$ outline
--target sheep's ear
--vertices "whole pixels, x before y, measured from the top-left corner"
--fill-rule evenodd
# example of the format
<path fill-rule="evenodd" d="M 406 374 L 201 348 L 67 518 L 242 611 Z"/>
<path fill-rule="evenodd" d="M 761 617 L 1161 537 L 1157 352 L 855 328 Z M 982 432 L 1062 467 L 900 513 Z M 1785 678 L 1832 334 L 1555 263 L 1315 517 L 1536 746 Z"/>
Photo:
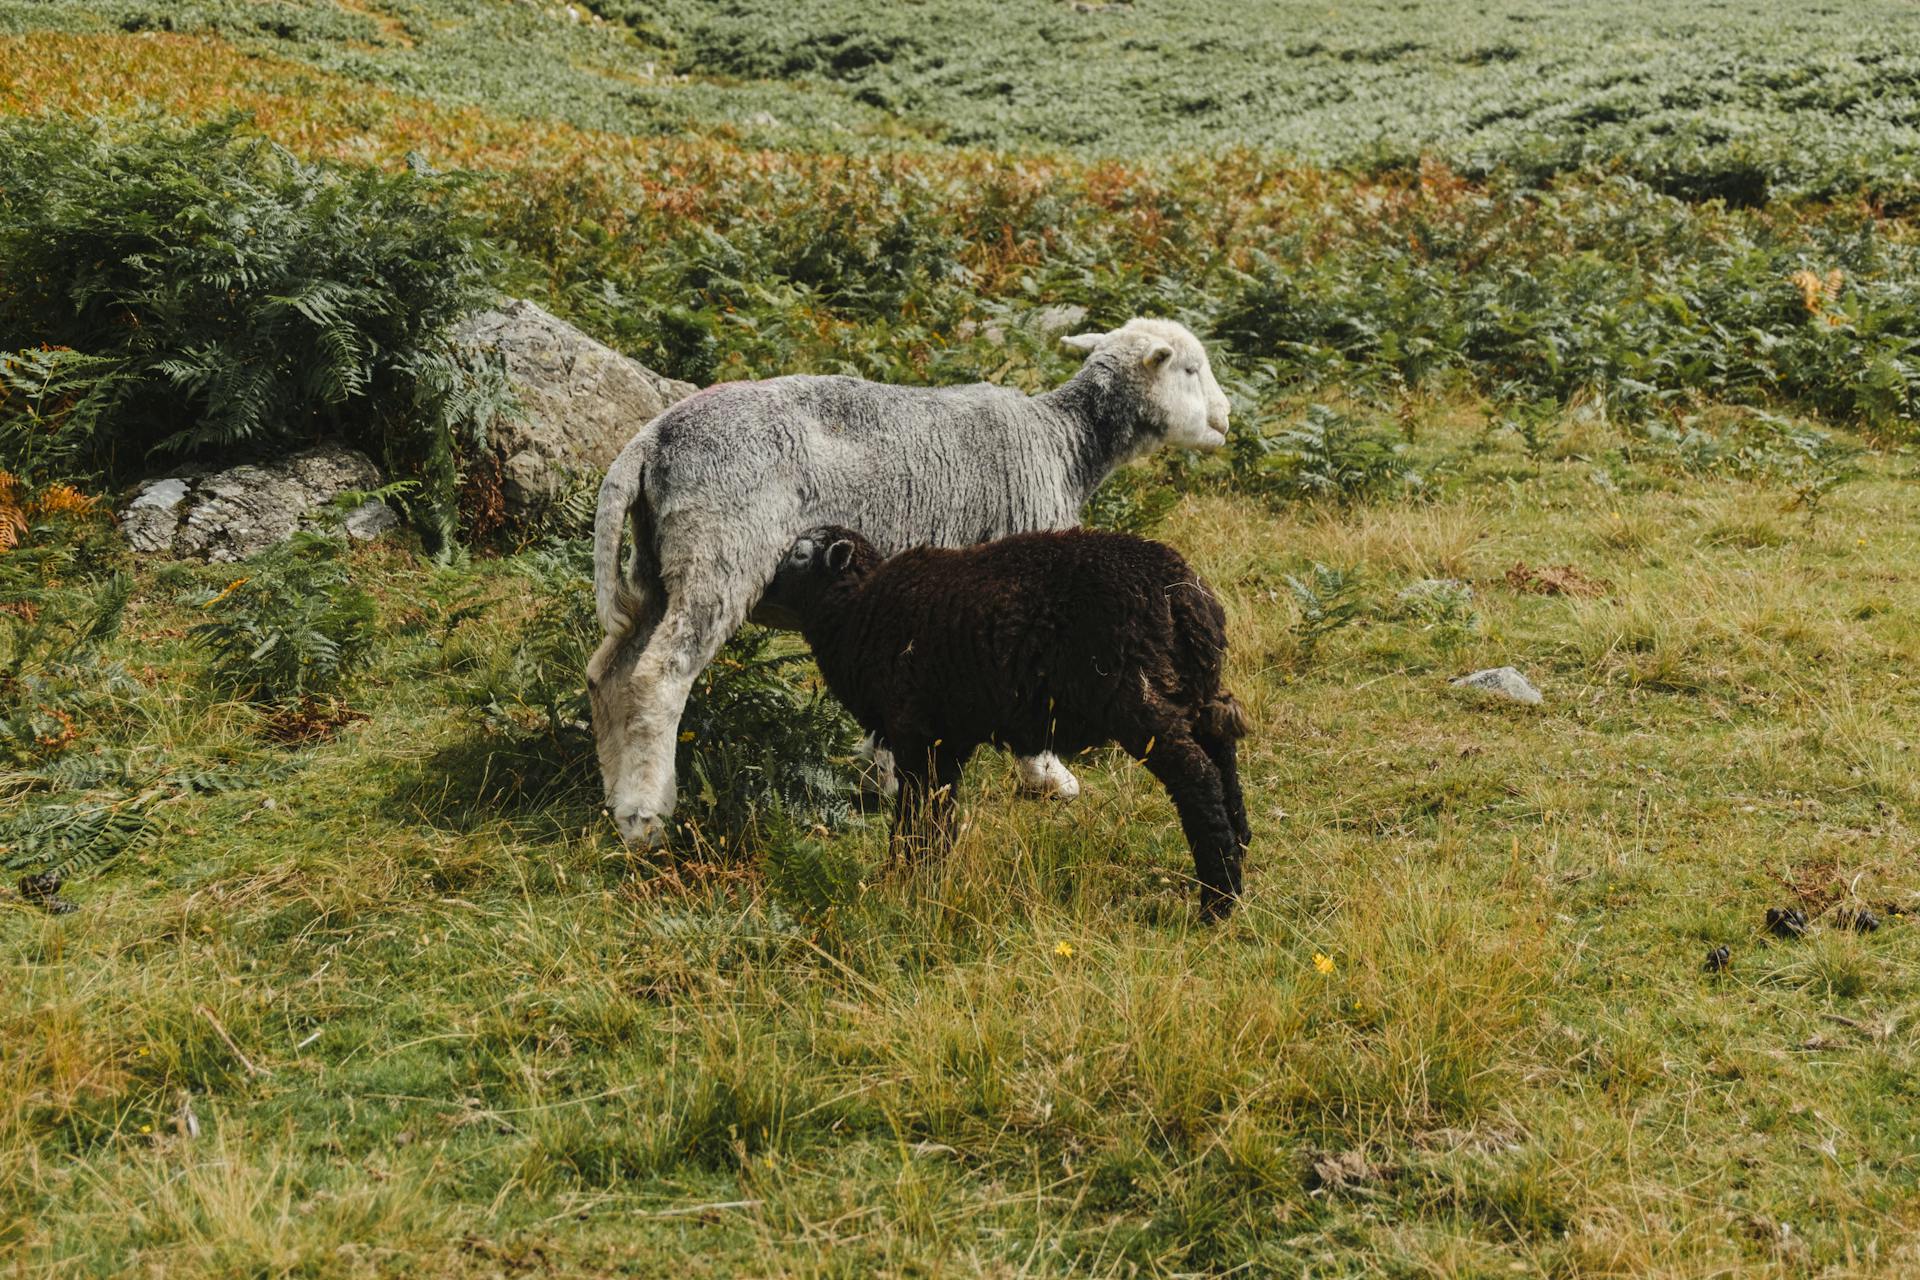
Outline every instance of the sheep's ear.
<path fill-rule="evenodd" d="M 1105 333 L 1092 332 L 1074 335 L 1064 335 L 1059 339 L 1063 345 L 1085 354 L 1091 354 L 1107 337 Z"/>
<path fill-rule="evenodd" d="M 845 572 L 853 558 L 854 548 L 852 542 L 843 539 L 834 542 L 828 547 L 825 555 L 826 565 L 830 571 L 837 574 Z"/>
<path fill-rule="evenodd" d="M 1168 343 L 1156 341 L 1142 359 L 1142 365 L 1149 369 L 1157 369 L 1166 363 L 1173 355 L 1173 348 Z"/>

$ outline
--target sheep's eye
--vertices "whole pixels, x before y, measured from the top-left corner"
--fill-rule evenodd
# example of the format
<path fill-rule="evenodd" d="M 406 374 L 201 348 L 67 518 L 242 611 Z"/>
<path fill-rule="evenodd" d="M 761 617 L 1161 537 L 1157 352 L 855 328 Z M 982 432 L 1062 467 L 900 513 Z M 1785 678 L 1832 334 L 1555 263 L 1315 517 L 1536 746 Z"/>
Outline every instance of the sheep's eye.
<path fill-rule="evenodd" d="M 1191 376 L 1198 376 L 1198 371 L 1197 367 L 1187 367 L 1186 372 Z"/>

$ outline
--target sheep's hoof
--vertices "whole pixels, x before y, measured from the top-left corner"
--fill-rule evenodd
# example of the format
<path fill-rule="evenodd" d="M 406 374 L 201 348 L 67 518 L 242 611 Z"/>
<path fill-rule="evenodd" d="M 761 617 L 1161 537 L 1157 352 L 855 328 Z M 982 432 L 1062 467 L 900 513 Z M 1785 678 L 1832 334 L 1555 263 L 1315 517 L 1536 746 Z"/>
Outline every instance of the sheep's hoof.
<path fill-rule="evenodd" d="M 615 824 L 623 841 L 629 846 L 641 850 L 658 848 L 666 843 L 668 832 L 666 819 L 658 815 L 630 811 L 614 814 Z"/>
<path fill-rule="evenodd" d="M 1020 788 L 1024 793 L 1065 801 L 1075 799 L 1080 793 L 1080 782 L 1055 755 L 1046 754 L 1029 759 L 1019 759 L 1018 764 Z"/>
<path fill-rule="evenodd" d="M 1224 891 L 1203 884 L 1200 893 L 1199 912 L 1201 921 L 1209 925 L 1221 923 L 1231 914 L 1238 902 L 1238 894 Z"/>

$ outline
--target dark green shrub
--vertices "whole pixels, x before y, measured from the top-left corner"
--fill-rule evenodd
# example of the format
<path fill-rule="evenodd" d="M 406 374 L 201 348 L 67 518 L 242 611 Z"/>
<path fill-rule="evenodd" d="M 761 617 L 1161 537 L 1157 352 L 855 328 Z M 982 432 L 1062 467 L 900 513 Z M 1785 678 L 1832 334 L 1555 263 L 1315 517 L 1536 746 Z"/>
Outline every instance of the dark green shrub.
<path fill-rule="evenodd" d="M 463 367 L 442 339 L 447 326 L 486 297 L 491 252 L 458 206 L 459 178 L 308 164 L 230 121 L 185 131 L 156 130 L 118 141 L 98 129 L 41 120 L 0 125 L 0 351 L 16 351 L 0 403 L 0 460 L 18 470 L 49 469 L 125 478 L 156 455 L 286 446 L 341 435 L 427 483 L 420 512 L 431 541 L 450 533 L 454 453 L 503 404 L 504 384 L 496 373 Z M 52 394 L 30 395 L 36 380 L 58 379 Z"/>
<path fill-rule="evenodd" d="M 1145 536 L 1166 517 L 1179 502 L 1180 494 L 1174 488 L 1162 483 L 1144 467 L 1131 467 L 1120 470 L 1106 480 L 1087 501 L 1082 513 L 1083 523 L 1088 527 L 1113 530 Z"/>
<path fill-rule="evenodd" d="M 753 851 L 774 836 L 817 823 L 835 825 L 850 816 L 857 778 L 852 765 L 858 733 L 839 705 L 803 675 L 808 660 L 804 651 L 775 651 L 775 632 L 749 627 L 731 641 L 696 682 L 682 718 L 677 770 L 682 789 L 677 815 L 687 833 L 716 849 Z M 590 541 L 561 540 L 515 558 L 514 569 L 524 579 L 528 613 L 502 652 L 484 653 L 464 682 L 466 699 L 483 710 L 490 731 L 529 744 L 536 740 L 597 794 L 599 790 L 584 681 L 585 663 L 602 636 L 593 606 Z"/>
<path fill-rule="evenodd" d="M 345 544 L 339 540 L 303 532 L 237 566 L 240 575 L 222 588 L 205 588 L 186 599 L 203 610 L 206 620 L 190 628 L 189 638 L 213 654 L 213 677 L 220 688 L 263 705 L 338 692 L 348 676 L 369 656 L 374 636 L 375 613 L 372 598 L 358 585 L 345 558 Z"/>
<path fill-rule="evenodd" d="M 1592 398 L 1615 420 L 1632 423 L 1695 402 L 1783 404 L 1894 435 L 1909 433 L 1920 410 L 1920 291 L 1914 284 L 1918 256 L 1909 242 L 1855 211 L 1701 210 L 1631 180 L 1581 177 L 1543 191 L 1504 181 L 1470 198 L 1454 198 L 1443 187 L 1391 203 L 1335 232 L 1323 229 L 1324 249 L 1288 241 L 1257 251 L 1225 291 L 1214 330 L 1242 357 L 1267 369 L 1276 384 L 1336 385 L 1365 394 L 1460 380 L 1503 400 L 1551 405 Z"/>
<path fill-rule="evenodd" d="M 682 815 L 692 819 L 704 840 L 728 850 L 757 844 L 783 822 L 838 824 L 849 818 L 855 794 L 853 762 L 858 732 L 837 702 L 800 674 L 811 662 L 804 652 L 775 652 L 775 632 L 750 627 L 734 638 L 697 681 L 682 717 L 678 769 L 687 805 Z"/>
<path fill-rule="evenodd" d="M 133 581 L 119 572 L 77 586 L 36 583 L 29 599 L 10 590 L 0 593 L 19 602 L 15 608 L 0 609 L 0 751 L 14 766 L 28 766 L 58 756 L 82 735 L 84 721 L 127 690 L 134 682 L 118 664 L 102 661 L 99 650 L 118 633 Z M 0 570 L 26 569 L 27 557 L 17 554 L 0 557 Z M 11 587 L 27 575 L 6 571 L 0 581 Z"/>
<path fill-rule="evenodd" d="M 1392 494 L 1418 491 L 1424 484 L 1423 476 L 1406 461 L 1404 443 L 1321 404 L 1311 405 L 1302 420 L 1272 435 L 1245 435 L 1235 443 L 1230 461 L 1235 486 L 1284 500 L 1327 501 L 1344 504 L 1367 501 Z"/>

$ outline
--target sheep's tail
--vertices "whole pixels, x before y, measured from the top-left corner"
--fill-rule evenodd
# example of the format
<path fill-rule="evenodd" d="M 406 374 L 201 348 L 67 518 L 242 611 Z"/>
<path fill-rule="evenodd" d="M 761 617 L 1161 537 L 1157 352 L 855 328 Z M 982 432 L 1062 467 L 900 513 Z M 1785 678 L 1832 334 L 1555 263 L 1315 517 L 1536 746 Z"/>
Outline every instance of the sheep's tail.
<path fill-rule="evenodd" d="M 622 636 L 632 631 L 647 606 L 647 591 L 657 576 L 652 521 L 644 499 L 645 465 L 649 451 L 643 435 L 628 444 L 611 464 L 600 489 L 595 521 L 593 562 L 596 611 L 607 636 Z M 622 563 L 623 532 L 631 522 L 634 546 L 630 561 Z"/>

